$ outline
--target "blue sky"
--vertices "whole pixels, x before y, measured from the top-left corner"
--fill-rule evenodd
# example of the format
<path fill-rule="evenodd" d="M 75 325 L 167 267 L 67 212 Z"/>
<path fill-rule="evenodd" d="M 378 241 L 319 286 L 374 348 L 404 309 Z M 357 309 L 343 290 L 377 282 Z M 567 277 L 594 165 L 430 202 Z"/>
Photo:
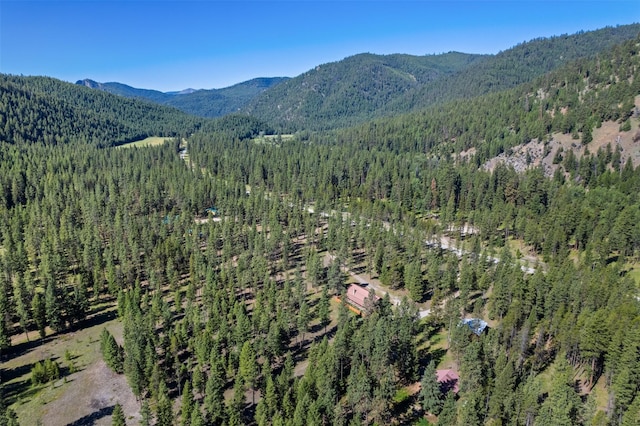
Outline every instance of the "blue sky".
<path fill-rule="evenodd" d="M 59 1 L 0 0 L 0 73 L 50 76 L 73 82 L 84 77 L 102 82 L 117 81 L 137 87 L 167 91 L 188 88 L 221 88 L 256 77 L 296 76 L 318 65 L 363 52 L 382 54 L 405 53 L 420 55 L 456 51 L 471 53 L 495 53 L 536 37 L 557 35 L 640 21 L 640 2 L 623 0 L 585 1 L 572 0 L 452 1 L 421 0 L 405 1 L 362 0 L 234 1 L 109 0 Z"/>

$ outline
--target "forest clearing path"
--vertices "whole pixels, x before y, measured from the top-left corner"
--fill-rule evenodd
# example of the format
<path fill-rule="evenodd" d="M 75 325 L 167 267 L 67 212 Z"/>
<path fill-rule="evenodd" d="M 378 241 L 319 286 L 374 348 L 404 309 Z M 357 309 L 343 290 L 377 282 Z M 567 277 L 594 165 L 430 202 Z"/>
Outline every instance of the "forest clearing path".
<path fill-rule="evenodd" d="M 453 252 L 459 257 L 470 254 L 473 252 L 459 247 L 462 244 L 457 240 L 445 235 L 441 235 L 439 239 L 429 239 L 425 241 L 426 246 L 436 247 Z M 541 265 L 541 261 L 534 256 L 530 255 L 525 255 L 519 260 L 515 261 L 520 264 L 521 271 L 530 274 L 535 274 L 536 269 L 529 265 Z M 488 256 L 487 259 L 494 263 L 498 263 L 501 259 L 495 256 Z"/>

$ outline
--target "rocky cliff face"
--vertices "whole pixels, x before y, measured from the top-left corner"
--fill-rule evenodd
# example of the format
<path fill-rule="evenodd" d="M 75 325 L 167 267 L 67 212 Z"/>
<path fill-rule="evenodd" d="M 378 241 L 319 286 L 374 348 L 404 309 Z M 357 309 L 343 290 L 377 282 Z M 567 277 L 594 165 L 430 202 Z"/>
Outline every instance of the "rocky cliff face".
<path fill-rule="evenodd" d="M 104 90 L 104 88 L 102 84 L 92 80 L 88 79 L 82 79 L 84 80 L 79 80 L 75 83 L 78 85 L 82 85 L 90 88 Z"/>

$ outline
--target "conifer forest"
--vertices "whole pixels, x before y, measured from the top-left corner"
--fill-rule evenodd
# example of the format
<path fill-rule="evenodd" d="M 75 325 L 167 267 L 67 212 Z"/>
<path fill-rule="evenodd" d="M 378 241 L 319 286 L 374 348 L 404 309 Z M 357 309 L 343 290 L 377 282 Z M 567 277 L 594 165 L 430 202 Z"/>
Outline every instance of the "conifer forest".
<path fill-rule="evenodd" d="M 50 78 L 0 74 L 0 425 L 71 424 L 168 425 L 412 425 L 631 426 L 640 422 L 640 28 L 638 24 L 526 42 L 498 55 L 445 54 L 424 57 L 359 55 L 294 78 L 275 81 L 230 114 L 214 118 L 138 97 L 133 98 Z M 86 411 L 70 394 L 84 396 L 94 404 Z M 338 73 L 345 78 L 332 86 L 330 76 Z M 121 392 L 103 396 L 118 382 Z M 364 288 L 364 302 L 353 299 Z"/>

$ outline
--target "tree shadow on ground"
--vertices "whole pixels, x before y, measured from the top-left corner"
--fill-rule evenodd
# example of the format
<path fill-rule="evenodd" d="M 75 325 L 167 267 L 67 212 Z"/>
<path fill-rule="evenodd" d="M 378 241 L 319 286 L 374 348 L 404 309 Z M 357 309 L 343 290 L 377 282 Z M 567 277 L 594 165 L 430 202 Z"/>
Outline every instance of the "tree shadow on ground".
<path fill-rule="evenodd" d="M 104 309 L 73 325 L 66 331 L 76 331 L 91 327 L 100 325 L 110 321 L 117 318 L 117 311 L 113 309 L 109 310 Z"/>
<path fill-rule="evenodd" d="M 3 388 L 4 396 L 7 404 L 10 405 L 18 401 L 25 402 L 30 399 L 43 389 L 49 386 L 57 387 L 56 384 L 58 381 L 62 380 L 66 383 L 73 381 L 67 377 L 73 373 L 68 366 L 58 364 L 60 373 L 59 378 L 46 383 L 33 384 L 31 372 L 36 363 L 30 363 L 22 366 L 7 370 L 0 370 L 1 376 L 5 384 Z M 58 362 L 59 358 L 54 356 L 47 359 Z M 27 377 L 22 380 L 15 380 L 21 377 Z M 43 359 L 38 362 L 45 361 Z"/>
<path fill-rule="evenodd" d="M 93 426 L 97 420 L 107 416 L 111 416 L 113 412 L 115 405 L 102 408 L 71 423 L 67 424 L 67 426 Z"/>
<path fill-rule="evenodd" d="M 422 367 L 426 366 L 429 362 L 434 361 L 435 365 L 439 365 L 443 358 L 445 357 L 447 350 L 443 348 L 439 348 L 428 352 L 429 357 L 423 357 L 421 360 Z"/>
<path fill-rule="evenodd" d="M 25 355 L 32 350 L 45 344 L 55 339 L 64 334 L 103 324 L 117 318 L 117 311 L 112 309 L 110 310 L 105 306 L 87 317 L 87 318 L 72 324 L 66 329 L 57 333 L 49 335 L 42 339 L 38 339 L 22 342 L 8 348 L 3 354 L 0 360 L 10 359 Z"/>
<path fill-rule="evenodd" d="M 415 424 L 422 417 L 423 413 L 416 408 L 416 404 L 418 403 L 418 394 L 410 396 L 401 402 L 397 404 L 393 407 L 393 415 L 403 424 Z"/>
<path fill-rule="evenodd" d="M 19 381 L 15 381 L 11 383 L 4 385 L 3 390 L 5 400 L 5 404 L 10 405 L 14 403 L 19 400 L 24 401 L 27 399 L 32 397 L 45 387 L 44 385 L 32 386 L 30 378 Z"/>

